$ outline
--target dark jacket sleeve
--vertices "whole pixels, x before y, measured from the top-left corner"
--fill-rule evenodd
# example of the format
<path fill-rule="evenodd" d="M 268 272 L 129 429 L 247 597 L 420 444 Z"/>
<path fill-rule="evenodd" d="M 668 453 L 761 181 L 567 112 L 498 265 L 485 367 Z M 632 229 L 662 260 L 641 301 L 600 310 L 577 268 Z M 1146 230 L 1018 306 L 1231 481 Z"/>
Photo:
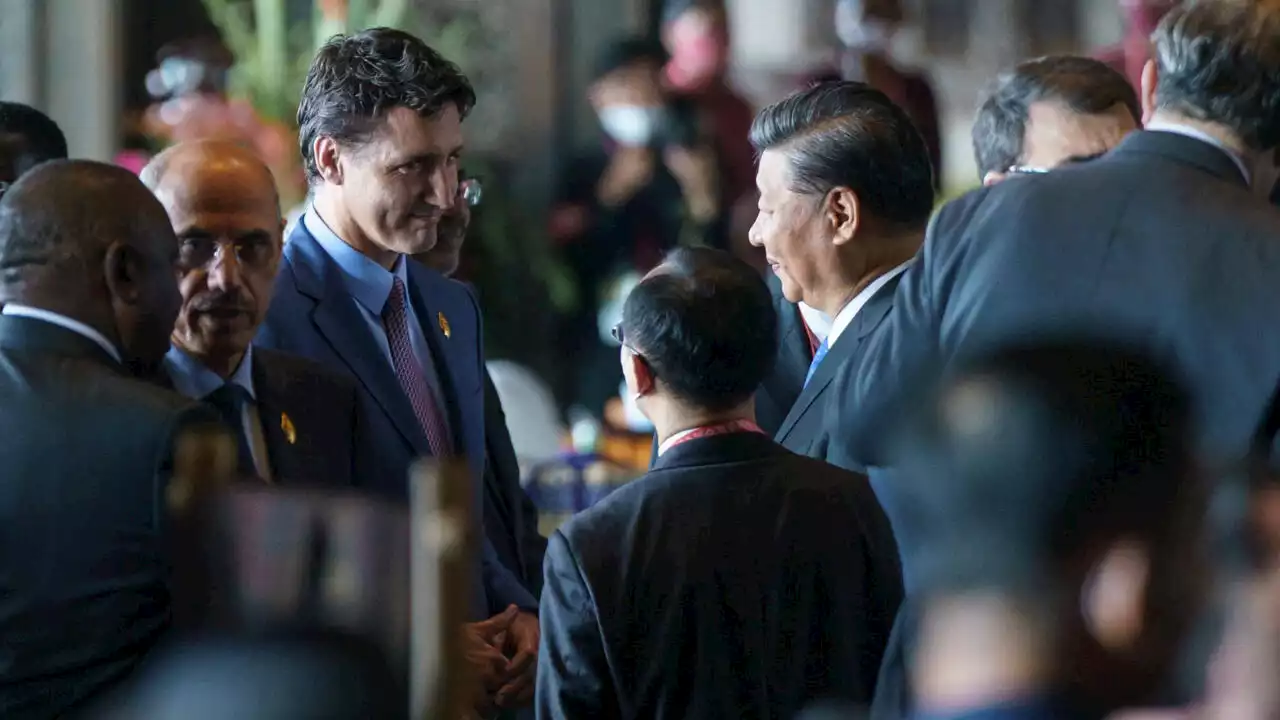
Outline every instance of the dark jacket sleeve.
<path fill-rule="evenodd" d="M 507 427 L 504 410 L 491 377 L 486 368 L 484 379 L 487 465 L 485 492 L 495 493 L 496 506 L 503 509 L 508 515 L 506 526 L 512 534 L 519 566 L 511 569 L 519 573 L 526 587 L 536 595 L 541 591 L 543 562 L 547 541 L 538 531 L 538 510 L 523 489 L 520 482 L 520 468 Z"/>
<path fill-rule="evenodd" d="M 541 636 L 536 677 L 536 715 L 539 720 L 574 718 L 608 719 L 620 716 L 616 704 L 616 692 L 612 684 L 600 630 L 598 613 L 574 553 L 564 535 L 557 530 L 551 537 L 547 547 L 540 619 Z"/>

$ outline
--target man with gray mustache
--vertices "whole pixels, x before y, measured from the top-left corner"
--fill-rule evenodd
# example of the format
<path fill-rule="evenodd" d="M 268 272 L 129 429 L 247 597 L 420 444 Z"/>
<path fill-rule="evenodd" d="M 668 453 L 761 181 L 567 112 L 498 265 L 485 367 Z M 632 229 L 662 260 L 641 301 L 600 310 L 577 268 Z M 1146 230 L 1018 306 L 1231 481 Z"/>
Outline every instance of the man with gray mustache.
<path fill-rule="evenodd" d="M 273 177 L 261 160 L 241 145 L 214 140 L 175 144 L 155 158 L 140 176 L 165 207 L 179 241 L 177 269 L 182 302 L 160 383 L 216 408 L 237 441 L 239 476 L 280 484 L 351 487 L 373 470 L 370 444 L 363 441 L 360 398 L 355 383 L 307 359 L 251 344 L 271 300 L 273 283 L 281 255 L 283 223 Z"/>

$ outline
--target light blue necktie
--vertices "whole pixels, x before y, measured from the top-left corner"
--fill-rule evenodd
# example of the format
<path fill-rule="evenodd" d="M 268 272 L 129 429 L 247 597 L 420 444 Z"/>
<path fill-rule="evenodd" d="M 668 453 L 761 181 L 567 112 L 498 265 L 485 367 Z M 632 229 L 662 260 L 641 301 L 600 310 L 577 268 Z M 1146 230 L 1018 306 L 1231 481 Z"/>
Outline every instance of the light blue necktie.
<path fill-rule="evenodd" d="M 825 338 L 816 350 L 807 373 L 804 384 L 806 387 L 814 375 L 819 365 L 824 358 L 828 351 L 828 344 Z"/>

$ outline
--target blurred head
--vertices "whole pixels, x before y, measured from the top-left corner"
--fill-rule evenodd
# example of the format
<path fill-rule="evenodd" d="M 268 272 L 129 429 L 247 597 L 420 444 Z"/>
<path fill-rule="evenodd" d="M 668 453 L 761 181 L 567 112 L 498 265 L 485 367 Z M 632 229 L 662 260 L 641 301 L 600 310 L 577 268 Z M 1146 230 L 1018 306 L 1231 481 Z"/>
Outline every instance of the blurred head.
<path fill-rule="evenodd" d="M 375 28 L 347 36 L 335 36 L 318 51 L 306 77 L 297 116 L 301 149 L 318 210 L 335 231 L 350 245 L 389 268 L 399 254 L 423 253 L 436 243 L 439 218 L 453 206 L 457 193 L 459 159 L 463 150 L 462 121 L 475 103 L 475 92 L 459 68 L 414 36 L 398 30 Z"/>
<path fill-rule="evenodd" d="M 628 389 L 638 400 L 639 409 L 662 431 L 662 417 L 676 407 L 677 414 L 706 416 L 730 411 L 748 404 L 759 384 L 772 368 L 777 346 L 775 312 L 768 288 L 756 272 L 744 262 L 723 251 L 706 248 L 683 248 L 673 251 L 663 263 L 649 273 L 628 295 L 616 334 L 621 346 L 621 360 Z"/>
<path fill-rule="evenodd" d="M 269 306 L 274 279 L 281 254 L 283 222 L 273 176 L 263 162 L 247 147 L 226 141 L 198 141 L 174 145 L 157 156 L 140 175 L 164 206 L 179 242 L 178 267 L 182 306 L 171 341 L 218 373 L 231 373 L 251 342 Z"/>
<path fill-rule="evenodd" d="M 1038 58 L 1021 63 L 998 78 L 994 87 L 981 104 L 972 131 L 974 154 L 984 184 L 990 185 L 1003 179 L 1010 173 L 1043 172 L 1063 164 L 1090 159 L 1108 151 L 1139 126 L 1141 110 L 1136 92 L 1123 75 L 1101 61 L 1086 57 L 1062 55 Z"/>
<path fill-rule="evenodd" d="M 1201 548 L 1206 491 L 1193 465 L 1191 400 L 1170 371 L 1141 352 L 1105 341 L 1035 341 L 998 349 L 963 364 L 923 406 L 898 447 L 903 505 L 921 542 L 916 565 L 925 595 L 935 603 L 995 598 L 1027 614 L 1036 637 L 1026 640 L 1048 655 L 1060 686 L 1039 691 L 1065 690 L 1097 711 L 1146 705 L 1168 675 L 1186 633 L 1201 606 L 1205 570 Z"/>
<path fill-rule="evenodd" d="M 692 92 L 703 89 L 722 78 L 727 68 L 729 56 L 729 40 L 724 9 L 712 3 L 695 2 L 667 14 L 663 26 L 663 43 L 672 56 L 667 68 L 667 80 L 678 89 Z"/>
<path fill-rule="evenodd" d="M 851 284 L 861 279 L 858 261 L 875 252 L 882 239 L 924 231 L 934 203 L 933 175 L 928 152 L 922 137 L 902 110 L 880 92 L 863 83 L 842 81 L 817 84 L 760 111 L 753 124 L 749 138 L 760 154 L 757 176 L 760 210 L 748 237 L 753 245 L 764 248 L 767 260 L 781 281 L 785 297 L 831 313 L 832 298 L 846 299 Z"/>
<path fill-rule="evenodd" d="M 597 63 L 595 78 L 589 89 L 589 99 L 607 135 L 619 145 L 641 147 L 650 145 L 665 123 L 667 100 L 662 84 L 662 70 L 667 61 L 666 52 L 660 44 L 641 38 L 629 38 L 617 42 L 607 48 Z"/>
<path fill-rule="evenodd" d="M 1216 127 L 1228 132 L 1253 168 L 1254 186 L 1269 193 L 1276 177 L 1274 151 L 1280 144 L 1280 2 L 1269 0 L 1242 2 L 1235 0 L 1203 0 L 1183 3 L 1166 14 L 1152 35 L 1153 59 L 1146 64 L 1142 77 L 1142 102 L 1146 121 L 1159 112 Z"/>
<path fill-rule="evenodd" d="M 446 276 L 454 275 L 460 265 L 462 248 L 470 225 L 473 206 L 479 204 L 481 195 L 479 181 L 473 178 L 462 180 L 459 184 L 459 193 L 453 207 L 442 216 L 438 231 L 437 243 L 429 250 L 416 256 L 417 260 Z"/>
<path fill-rule="evenodd" d="M 0 304 L 11 302 L 29 305 L 66 315 L 98 330 L 119 349 L 124 360 L 136 373 L 148 375 L 155 371 L 166 352 L 180 303 L 175 274 L 177 243 L 164 208 L 133 173 L 116 166 L 89 161 L 56 160 L 38 166 L 19 179 L 0 202 Z"/>
<path fill-rule="evenodd" d="M 835 28 L 837 36 L 848 50 L 868 54 L 887 52 L 894 33 L 903 20 L 903 13 L 899 0 L 837 0 L 835 8 Z"/>
<path fill-rule="evenodd" d="M 40 163 L 69 157 L 65 136 L 55 122 L 43 113 L 27 105 L 11 102 L 0 102 L 0 196 L 6 187 Z"/>

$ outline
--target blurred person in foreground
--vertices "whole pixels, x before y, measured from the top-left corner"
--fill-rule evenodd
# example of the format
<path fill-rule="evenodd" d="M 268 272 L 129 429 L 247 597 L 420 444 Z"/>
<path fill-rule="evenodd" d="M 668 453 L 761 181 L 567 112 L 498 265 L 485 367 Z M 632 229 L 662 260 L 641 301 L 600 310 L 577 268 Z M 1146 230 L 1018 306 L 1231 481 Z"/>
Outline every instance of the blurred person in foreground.
<path fill-rule="evenodd" d="M 313 200 L 286 244 L 270 304 L 256 343 L 304 356 L 362 384 L 374 453 L 386 468 L 367 489 L 394 502 L 408 499 L 408 469 L 421 457 L 466 459 L 477 518 L 481 518 L 485 457 L 483 348 L 479 307 L 470 289 L 407 257 L 428 251 L 436 242 L 440 219 L 458 200 L 458 170 L 464 143 L 462 121 L 475 103 L 474 89 L 458 67 L 413 35 L 384 27 L 334 37 L 317 52 L 308 72 L 299 107 L 300 145 Z M 486 527 L 474 565 L 466 655 L 485 691 L 476 697 L 477 710 L 519 706 L 531 701 L 538 636 L 536 601 L 499 559 Z"/>
<path fill-rule="evenodd" d="M 541 590 L 543 557 L 547 540 L 538 532 L 538 510 L 521 485 L 521 467 L 507 424 L 507 418 L 490 370 L 486 365 L 484 376 L 485 408 L 485 429 L 484 522 L 499 558 L 520 580 L 526 589 L 535 594 Z M 480 203 L 479 180 L 469 179 L 459 184 L 459 195 L 452 208 L 441 215 L 436 244 L 428 251 L 415 255 L 415 259 L 450 278 L 458 269 L 472 214 L 472 206 Z"/>
<path fill-rule="evenodd" d="M 657 429 L 662 453 L 653 469 L 569 521 L 549 541 L 541 606 L 544 627 L 536 706 L 540 718 L 732 717 L 737 718 L 789 718 L 813 700 L 831 696 L 869 702 L 887 635 L 901 597 L 901 579 L 893 536 L 865 478 L 794 454 L 769 439 L 755 424 L 752 395 L 773 361 L 776 343 L 772 303 L 765 284 L 747 264 L 722 251 L 701 248 L 676 250 L 629 295 L 617 333 L 627 386 Z"/>
<path fill-rule="evenodd" d="M 0 497 L 0 668 L 0 717 L 49 718 L 71 715 L 130 675 L 170 626 L 165 492 L 173 469 L 174 440 L 187 428 L 218 423 L 213 412 L 145 381 L 163 360 L 181 300 L 174 276 L 177 244 L 164 209 L 129 170 L 95 162 L 58 160 L 40 165 L 19 179 L 0 202 L 0 410 L 0 461 L 5 480 Z"/>
<path fill-rule="evenodd" d="M 1089 161 L 1112 149 L 1131 132 L 1140 128 L 1142 110 L 1136 93 L 1123 75 L 1097 59 L 1059 54 L 1028 60 L 1001 74 L 981 104 L 971 132 L 974 155 L 982 183 L 989 186 L 1011 175 L 1040 174 L 1064 164 Z"/>
<path fill-rule="evenodd" d="M 1028 332 L 1084 328 L 1132 340 L 1185 370 L 1195 401 L 1199 447 L 1211 463 L 1237 462 L 1245 456 L 1255 426 L 1280 372 L 1280 343 L 1271 310 L 1280 304 L 1280 218 L 1266 200 L 1276 177 L 1275 150 L 1280 144 L 1280 3 L 1204 0 L 1183 5 L 1167 14 L 1154 36 L 1155 57 L 1145 71 L 1142 97 L 1147 129 L 1129 134 L 1114 150 L 1095 160 L 979 189 L 945 206 L 933 220 L 919 260 L 901 276 L 894 311 L 869 349 L 841 371 L 839 416 L 841 463 L 872 467 L 886 463 L 883 433 L 887 416 L 904 408 L 911 382 L 990 342 Z M 910 575 L 910 537 L 899 533 Z"/>
<path fill-rule="evenodd" d="M 899 441 L 899 482 L 921 541 L 917 568 L 923 612 L 913 663 L 917 718 L 1102 718 L 1120 709 L 1152 706 L 1173 669 L 1208 589 L 1204 525 L 1208 489 L 1194 459 L 1192 400 L 1173 371 L 1131 346 L 1101 340 L 1053 340 L 1023 342 L 982 353 L 964 362 L 912 416 Z"/>
<path fill-rule="evenodd" d="M 41 163 L 68 157 L 67 143 L 63 132 L 53 120 L 35 108 L 17 102 L 0 102 L 0 196 L 21 176 Z"/>
<path fill-rule="evenodd" d="M 160 380 L 168 387 L 217 409 L 237 442 L 239 475 L 272 483 L 347 488 L 369 481 L 377 474 L 363 422 L 360 392 L 355 382 L 307 359 L 267 348 L 255 348 L 252 342 L 269 305 L 283 244 L 279 198 L 269 169 L 251 149 L 232 141 L 207 140 L 183 142 L 169 147 L 147 165 L 139 176 L 166 208 L 178 240 L 179 287 L 183 301 Z"/>
<path fill-rule="evenodd" d="M 933 174 L 924 140 L 904 112 L 883 93 L 862 82 L 834 81 L 815 85 L 760 111 L 753 125 L 751 140 L 761 153 L 756 177 L 760 194 L 757 218 L 749 234 L 752 244 L 761 247 L 787 301 L 806 305 L 832 320 L 812 334 L 823 336 L 813 351 L 801 386 L 774 438 L 791 451 L 826 460 L 836 442 L 826 421 L 828 406 L 843 400 L 829 390 L 840 369 L 857 360 L 892 309 L 898 281 L 913 261 L 923 239 L 934 202 Z M 771 398 L 781 398 L 785 392 L 770 389 Z M 793 332 L 804 326 L 791 316 Z"/>
<path fill-rule="evenodd" d="M 608 46 L 599 60 L 588 98 L 606 135 L 601 145 L 573 161 L 560 185 L 551 216 L 551 233 L 574 279 L 578 296 L 577 310 L 565 317 L 561 341 L 565 355 L 576 360 L 565 367 L 568 377 L 562 381 L 570 401 L 599 416 L 608 400 L 616 395 L 621 381 L 613 355 L 615 349 L 604 336 L 614 321 L 601 324 L 599 316 L 612 300 L 620 306 L 620 293 L 615 288 L 655 267 L 666 252 L 679 245 L 724 246 L 719 160 L 690 103 L 676 99 L 663 85 L 662 73 L 668 57 L 661 44 L 641 38 L 625 38 Z"/>

